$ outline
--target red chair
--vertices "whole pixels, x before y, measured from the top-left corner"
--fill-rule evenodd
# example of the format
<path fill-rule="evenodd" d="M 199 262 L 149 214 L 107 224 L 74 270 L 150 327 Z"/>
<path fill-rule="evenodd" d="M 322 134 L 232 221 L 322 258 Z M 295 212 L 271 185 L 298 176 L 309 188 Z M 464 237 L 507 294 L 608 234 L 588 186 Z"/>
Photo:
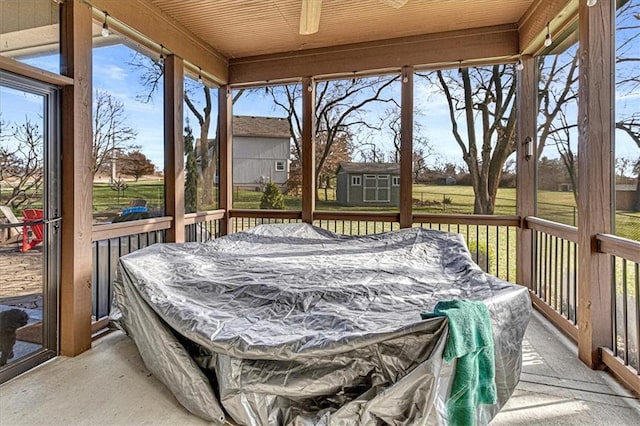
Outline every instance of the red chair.
<path fill-rule="evenodd" d="M 33 248 L 37 245 L 43 242 L 43 225 L 42 221 L 44 217 L 43 210 L 41 209 L 26 209 L 22 211 L 24 223 L 23 228 L 23 243 L 21 251 L 25 252 Z M 28 227 L 32 232 L 32 237 L 31 241 L 28 241 Z"/>

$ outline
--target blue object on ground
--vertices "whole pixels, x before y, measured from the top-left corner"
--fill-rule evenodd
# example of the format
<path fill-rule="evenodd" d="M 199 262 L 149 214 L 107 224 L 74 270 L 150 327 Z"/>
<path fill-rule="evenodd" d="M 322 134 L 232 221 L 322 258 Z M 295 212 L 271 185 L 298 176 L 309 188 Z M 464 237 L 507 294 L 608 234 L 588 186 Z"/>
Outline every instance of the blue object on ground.
<path fill-rule="evenodd" d="M 145 206 L 136 206 L 132 207 L 129 207 L 122 210 L 122 215 L 128 214 L 131 213 L 141 213 L 148 212 L 148 208 Z"/>
<path fill-rule="evenodd" d="M 450 362 L 456 359 L 456 366 L 447 407 L 448 420 L 450 425 L 476 425 L 476 407 L 481 404 L 495 404 L 497 396 L 495 381 L 494 345 L 491 324 L 488 310 L 485 304 L 479 301 L 459 300 L 438 301 L 433 312 L 422 312 L 421 317 L 425 319 L 441 316 L 447 316 L 449 325 L 449 334 L 444 353 L 445 361 Z"/>

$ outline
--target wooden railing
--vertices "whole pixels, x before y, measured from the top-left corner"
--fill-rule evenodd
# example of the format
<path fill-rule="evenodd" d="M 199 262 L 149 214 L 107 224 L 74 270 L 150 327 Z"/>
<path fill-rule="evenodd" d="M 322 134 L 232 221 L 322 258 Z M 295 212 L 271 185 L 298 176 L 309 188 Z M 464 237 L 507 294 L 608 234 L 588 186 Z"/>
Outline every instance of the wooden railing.
<path fill-rule="evenodd" d="M 578 234 L 578 228 L 534 217 L 526 217 L 525 226 L 533 231 L 533 263 L 531 297 L 535 307 L 553 323 L 577 342 L 578 336 L 577 328 L 578 274 L 578 256 L 577 252 Z"/>
<path fill-rule="evenodd" d="M 266 210 L 240 209 L 232 209 L 230 212 L 231 224 L 229 228 L 233 232 L 240 232 L 262 224 L 289 223 L 296 223 L 301 222 L 302 216 L 301 211 Z"/>
<path fill-rule="evenodd" d="M 94 319 L 94 331 L 108 324 L 104 320 L 109 314 L 111 308 L 112 286 L 116 271 L 118 259 L 124 255 L 158 242 L 165 242 L 165 230 L 171 226 L 172 220 L 171 216 L 134 221 L 110 224 L 94 225 L 92 231 L 93 253 L 92 295 L 93 304 L 92 315 Z"/>
<path fill-rule="evenodd" d="M 609 348 L 601 348 L 603 361 L 610 369 L 637 392 L 640 392 L 640 270 L 640 242 L 634 241 L 608 234 L 600 234 L 596 237 L 599 252 L 607 254 L 611 256 L 613 268 L 612 279 L 612 341 Z"/>
<path fill-rule="evenodd" d="M 519 216 L 467 215 L 462 214 L 452 215 L 424 214 L 413 214 L 414 226 L 419 226 L 425 228 L 457 233 L 463 236 L 474 260 L 484 271 L 507 281 L 514 281 L 516 276 L 516 230 L 520 223 Z"/>
<path fill-rule="evenodd" d="M 314 212 L 314 225 L 339 234 L 350 235 L 367 235 L 380 233 L 400 229 L 399 222 L 399 214 L 394 212 L 365 212 L 351 211 L 347 212 L 327 211 Z"/>
<path fill-rule="evenodd" d="M 185 241 L 190 242 L 205 242 L 216 238 L 220 236 L 220 222 L 224 217 L 225 210 L 215 210 L 213 211 L 208 211 L 185 214 L 184 220 L 185 228 Z"/>

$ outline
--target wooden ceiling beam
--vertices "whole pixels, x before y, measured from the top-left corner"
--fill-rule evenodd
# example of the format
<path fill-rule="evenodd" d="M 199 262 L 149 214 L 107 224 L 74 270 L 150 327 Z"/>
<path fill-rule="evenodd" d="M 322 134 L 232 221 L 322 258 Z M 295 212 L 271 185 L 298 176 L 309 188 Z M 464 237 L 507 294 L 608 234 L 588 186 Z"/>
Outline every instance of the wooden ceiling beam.
<path fill-rule="evenodd" d="M 475 29 L 423 35 L 291 52 L 233 59 L 229 59 L 229 84 L 238 85 L 269 81 L 293 79 L 302 77 L 331 75 L 376 70 L 399 69 L 403 66 L 426 67 L 431 64 L 476 63 L 483 61 L 490 62 L 518 55 L 518 31 L 515 25 L 503 25 Z"/>
<path fill-rule="evenodd" d="M 96 8 L 102 11 L 106 11 L 110 16 L 156 43 L 161 44 L 170 52 L 202 69 L 218 84 L 226 84 L 228 77 L 228 63 L 226 58 L 186 28 L 165 14 L 156 7 L 145 0 L 114 1 L 106 0 L 91 0 L 91 4 Z"/>
<path fill-rule="evenodd" d="M 518 24 L 520 53 L 530 55 L 538 55 L 543 49 L 543 44 L 546 33 L 546 27 L 548 22 L 553 35 L 560 32 L 577 17 L 578 5 L 578 0 L 536 0 L 523 16 Z"/>

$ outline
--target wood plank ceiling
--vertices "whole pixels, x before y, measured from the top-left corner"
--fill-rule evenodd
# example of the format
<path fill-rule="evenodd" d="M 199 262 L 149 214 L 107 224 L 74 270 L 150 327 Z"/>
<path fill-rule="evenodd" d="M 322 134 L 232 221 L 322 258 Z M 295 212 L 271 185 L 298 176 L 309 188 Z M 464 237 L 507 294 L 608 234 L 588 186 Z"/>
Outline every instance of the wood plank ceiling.
<path fill-rule="evenodd" d="M 394 9 L 382 0 L 323 0 L 319 31 L 312 35 L 299 35 L 301 0 L 221 0 L 213 1 L 191 0 L 148 0 L 154 5 L 225 56 L 235 58 L 386 39 L 415 35 L 507 24 L 517 24 L 532 4 L 534 0 L 409 0 L 402 8 Z"/>

